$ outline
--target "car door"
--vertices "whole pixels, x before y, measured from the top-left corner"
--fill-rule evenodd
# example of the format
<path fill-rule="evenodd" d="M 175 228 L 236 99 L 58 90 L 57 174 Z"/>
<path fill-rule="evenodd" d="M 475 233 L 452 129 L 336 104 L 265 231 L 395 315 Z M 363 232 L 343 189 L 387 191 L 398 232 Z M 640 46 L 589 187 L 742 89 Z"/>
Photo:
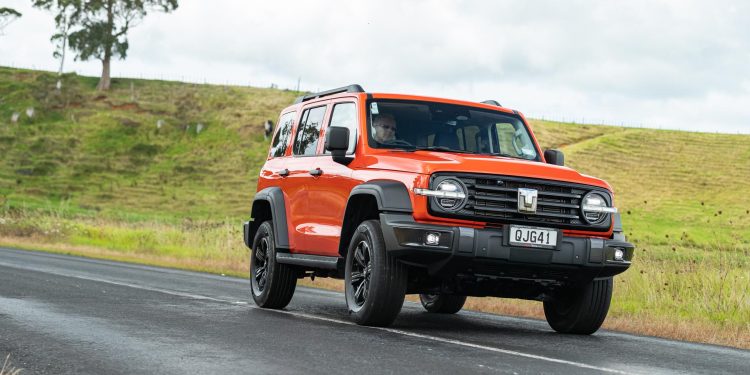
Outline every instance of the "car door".
<path fill-rule="evenodd" d="M 293 213 L 303 209 L 305 192 L 303 178 L 307 176 L 309 167 L 304 164 L 305 160 L 295 158 L 291 152 L 293 137 L 303 117 L 298 120 L 296 112 L 289 112 L 282 115 L 279 120 L 277 129 L 273 137 L 268 159 L 260 172 L 259 185 L 259 190 L 269 187 L 280 187 L 285 197 L 286 221 L 287 228 L 291 228 Z M 295 238 L 289 230 L 289 243 L 291 248 L 295 248 Z M 295 199 L 296 196 L 303 199 Z"/>
<path fill-rule="evenodd" d="M 296 130 L 294 142 L 292 146 L 292 156 L 287 167 L 289 171 L 285 193 L 288 215 L 288 227 L 290 238 L 291 251 L 295 253 L 314 254 L 320 254 L 319 247 L 315 242 L 315 237 L 313 233 L 316 229 L 316 218 L 310 213 L 310 193 L 309 188 L 314 177 L 311 173 L 313 161 L 317 154 L 319 147 L 321 130 L 328 111 L 328 102 L 310 104 L 303 109 L 299 125 Z"/>
<path fill-rule="evenodd" d="M 356 183 L 351 177 L 353 172 L 348 166 L 334 162 L 330 153 L 324 150 L 324 142 L 320 142 L 318 156 L 311 158 L 312 168 L 315 174 L 308 186 L 310 228 L 306 234 L 320 255 L 337 256 L 340 237 L 346 205 L 350 192 Z M 327 120 L 327 126 L 320 138 L 324 139 L 325 130 L 330 127 L 337 126 L 349 128 L 350 132 L 350 141 L 347 154 L 353 156 L 355 152 L 358 126 L 357 105 L 354 99 L 345 98 L 334 101 L 331 106 L 331 113 Z"/>

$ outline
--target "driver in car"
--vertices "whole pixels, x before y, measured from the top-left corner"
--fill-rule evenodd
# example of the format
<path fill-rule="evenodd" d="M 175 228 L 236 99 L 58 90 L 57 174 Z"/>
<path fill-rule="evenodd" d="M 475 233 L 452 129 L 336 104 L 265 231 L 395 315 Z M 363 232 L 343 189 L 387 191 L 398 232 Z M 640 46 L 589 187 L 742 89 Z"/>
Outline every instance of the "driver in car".
<path fill-rule="evenodd" d="M 390 114 L 380 114 L 373 118 L 373 130 L 374 128 L 373 139 L 380 143 L 386 143 L 394 141 L 397 138 L 395 137 L 397 126 L 394 116 Z"/>

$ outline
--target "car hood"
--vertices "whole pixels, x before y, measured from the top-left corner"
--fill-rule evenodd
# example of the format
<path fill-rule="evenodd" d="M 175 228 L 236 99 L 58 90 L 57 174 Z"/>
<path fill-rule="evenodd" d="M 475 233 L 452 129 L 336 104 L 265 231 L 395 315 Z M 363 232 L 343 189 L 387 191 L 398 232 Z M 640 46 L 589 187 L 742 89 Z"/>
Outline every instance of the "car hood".
<path fill-rule="evenodd" d="M 571 168 L 532 161 L 504 157 L 429 151 L 387 151 L 381 154 L 368 156 L 365 161 L 365 168 L 374 169 L 410 172 L 430 175 L 437 172 L 456 172 L 492 174 L 543 179 L 590 185 L 604 188 L 611 191 L 611 187 L 606 181 L 579 173 Z"/>

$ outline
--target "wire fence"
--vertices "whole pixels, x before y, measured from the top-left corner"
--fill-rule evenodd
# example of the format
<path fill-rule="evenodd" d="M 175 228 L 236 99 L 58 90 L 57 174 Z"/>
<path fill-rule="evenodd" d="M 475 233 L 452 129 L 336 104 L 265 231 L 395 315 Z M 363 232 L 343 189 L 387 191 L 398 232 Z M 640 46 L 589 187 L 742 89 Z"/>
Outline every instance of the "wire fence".
<path fill-rule="evenodd" d="M 151 80 L 170 81 L 197 84 L 205 84 L 240 87 L 271 88 L 294 91 L 298 89 L 297 87 L 282 87 L 277 83 L 258 80 L 240 80 L 212 79 L 205 76 L 173 74 L 145 74 L 141 73 L 135 74 L 124 74 L 112 73 L 111 79 L 128 79 Z M 36 70 L 57 73 L 60 67 L 52 64 L 36 64 L 26 65 L 10 62 L 0 61 L 0 66 L 17 69 Z M 84 76 L 92 76 L 96 77 L 100 75 L 100 70 L 80 69 L 64 69 L 65 74 L 73 73 Z"/>
<path fill-rule="evenodd" d="M 596 125 L 615 126 L 632 128 L 687 131 L 692 132 L 738 134 L 750 134 L 750 126 L 745 130 L 728 131 L 710 130 L 699 130 L 682 127 L 640 122 L 625 121 L 614 119 L 587 117 L 583 116 L 579 117 L 545 113 L 523 113 L 528 118 L 554 122 L 598 126 Z M 204 76 L 169 74 L 144 74 L 140 73 L 136 75 L 120 74 L 113 74 L 111 79 L 128 79 L 151 80 L 170 81 L 195 84 L 205 84 L 238 87 L 269 88 L 292 91 L 306 91 L 299 87 L 300 81 L 295 82 L 294 87 L 282 86 L 276 83 L 250 80 L 243 81 L 239 80 L 211 79 Z M 50 64 L 41 64 L 23 65 L 12 62 L 5 62 L 0 60 L 0 66 L 21 69 L 48 71 L 56 74 L 60 67 Z M 88 76 L 98 76 L 101 72 L 82 69 L 71 69 L 64 72 Z M 315 92 L 317 88 L 308 91 Z"/>

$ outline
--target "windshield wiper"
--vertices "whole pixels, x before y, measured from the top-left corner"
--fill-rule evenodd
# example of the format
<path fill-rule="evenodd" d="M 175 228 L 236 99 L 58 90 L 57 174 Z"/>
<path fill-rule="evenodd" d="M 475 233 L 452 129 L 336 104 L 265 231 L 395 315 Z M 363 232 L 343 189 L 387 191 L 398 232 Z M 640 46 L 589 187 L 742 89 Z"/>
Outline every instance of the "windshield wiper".
<path fill-rule="evenodd" d="M 415 147 L 414 149 L 415 151 L 419 150 L 430 151 L 450 152 L 461 153 L 465 153 L 474 154 L 474 152 L 463 150 L 458 150 L 454 149 L 444 146 L 424 146 L 422 147 Z"/>
<path fill-rule="evenodd" d="M 534 159 L 529 159 L 514 155 L 506 153 L 496 152 L 492 152 L 490 153 L 486 153 L 486 155 L 497 156 L 506 157 L 524 160 L 532 160 Z"/>
<path fill-rule="evenodd" d="M 495 156 L 509 157 L 513 158 L 517 158 L 518 157 L 507 153 L 497 152 L 490 152 L 485 154 Z"/>

